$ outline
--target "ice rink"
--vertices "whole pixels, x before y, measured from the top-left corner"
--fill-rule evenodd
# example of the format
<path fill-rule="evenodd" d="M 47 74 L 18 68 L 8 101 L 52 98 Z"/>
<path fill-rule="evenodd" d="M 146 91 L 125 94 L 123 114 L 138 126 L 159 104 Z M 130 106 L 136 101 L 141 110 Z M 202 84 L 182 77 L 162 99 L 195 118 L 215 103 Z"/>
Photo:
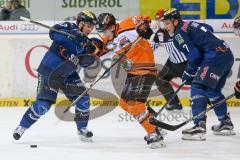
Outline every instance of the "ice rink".
<path fill-rule="evenodd" d="M 206 159 L 211 160 L 237 160 L 240 156 L 240 108 L 230 108 L 232 120 L 235 125 L 236 136 L 229 137 L 215 136 L 211 132 L 210 127 L 217 122 L 213 112 L 208 113 L 207 129 L 208 129 L 206 141 L 199 142 L 193 141 L 185 141 L 181 140 L 181 133 L 182 129 L 187 127 L 187 125 L 174 132 L 168 132 L 165 141 L 167 145 L 166 148 L 158 149 L 150 149 L 148 147 L 143 139 L 145 132 L 136 122 L 131 120 L 130 117 L 125 115 L 125 112 L 118 108 L 103 116 L 89 122 L 89 129 L 93 131 L 94 135 L 94 143 L 85 143 L 80 141 L 76 133 L 75 123 L 71 122 L 64 122 L 56 123 L 58 120 L 54 113 L 54 107 L 30 129 L 26 131 L 22 139 L 18 141 L 14 141 L 12 137 L 12 132 L 18 124 L 23 114 L 27 108 L 16 108 L 0 108 L 0 160 L 28 160 L 32 159 L 37 160 L 67 160 L 99 160 L 124 160 L 128 159 L 145 160 L 184 160 L 202 160 Z M 177 113 L 164 112 L 163 116 L 164 122 L 172 121 L 174 115 L 179 114 L 179 123 L 189 117 L 189 107 L 185 107 L 183 112 Z M 38 145 L 38 148 L 30 148 L 30 145 Z"/>

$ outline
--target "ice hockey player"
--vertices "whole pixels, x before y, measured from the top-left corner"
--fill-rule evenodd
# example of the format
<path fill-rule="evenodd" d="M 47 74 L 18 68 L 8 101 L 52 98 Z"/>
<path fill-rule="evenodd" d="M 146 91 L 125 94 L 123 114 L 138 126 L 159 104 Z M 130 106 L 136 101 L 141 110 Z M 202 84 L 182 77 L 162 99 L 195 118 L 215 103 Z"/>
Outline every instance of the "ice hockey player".
<path fill-rule="evenodd" d="M 186 69 L 187 63 L 187 58 L 184 53 L 178 50 L 173 43 L 173 35 L 170 35 L 166 29 L 165 29 L 162 21 L 164 13 L 164 11 L 163 10 L 159 10 L 156 14 L 156 20 L 159 24 L 159 26 L 162 26 L 155 34 L 152 44 L 159 44 L 154 46 L 164 45 L 163 46 L 165 49 L 169 56 L 169 57 L 166 63 L 163 68 L 158 74 L 158 76 L 155 83 L 156 83 L 159 90 L 163 95 L 166 100 L 169 101 L 172 96 L 173 96 L 174 92 L 173 88 L 170 83 L 170 81 L 174 78 L 181 78 L 185 69 Z M 170 111 L 177 110 L 181 110 L 182 106 L 178 97 L 179 96 L 175 96 L 173 100 L 166 106 L 166 110 Z M 207 24 L 200 23 L 203 25 L 209 29 L 209 30 L 213 31 L 213 28 Z"/>
<path fill-rule="evenodd" d="M 233 24 L 234 31 L 235 35 L 240 37 L 240 16 L 236 18 Z"/>
<path fill-rule="evenodd" d="M 185 54 L 188 60 L 187 67 L 183 74 L 182 79 L 187 84 L 191 85 L 191 90 L 192 112 L 193 116 L 206 110 L 208 99 L 213 105 L 219 101 L 225 98 L 221 91 L 225 84 L 227 76 L 231 69 L 234 61 L 233 55 L 228 45 L 222 40 L 218 38 L 208 29 L 199 23 L 192 21 L 186 22 L 182 21 L 178 10 L 174 8 L 167 10 L 164 14 L 164 24 L 166 29 L 170 34 L 174 34 L 173 40 L 174 44 L 179 50 Z M 214 109 L 220 123 L 221 124 L 212 126 L 213 133 L 217 135 L 233 135 L 236 133 L 232 130 L 234 128 L 227 110 L 227 104 L 225 103 Z M 206 140 L 206 116 L 202 117 L 194 120 L 195 127 L 190 128 L 182 131 L 183 135 L 182 140 Z"/>
<path fill-rule="evenodd" d="M 103 32 L 103 37 L 107 38 L 103 41 L 106 43 L 109 42 L 113 42 L 117 46 L 114 51 L 117 55 L 123 52 L 128 50 L 133 43 L 137 40 L 139 36 L 142 38 L 137 45 L 128 52 L 121 60 L 122 66 L 127 71 L 127 76 L 123 90 L 121 96 L 120 105 L 125 111 L 134 116 L 137 121 L 141 124 L 148 134 L 144 139 L 146 140 L 148 145 L 152 148 L 160 148 L 165 146 L 163 139 L 162 130 L 150 124 L 148 120 L 152 115 L 146 110 L 145 103 L 151 89 L 151 87 L 155 80 L 157 72 L 156 69 L 153 52 L 150 43 L 146 40 L 149 39 L 153 32 L 150 28 L 150 20 L 148 17 L 134 16 L 129 17 L 123 20 L 119 23 L 116 23 L 115 17 L 109 13 L 103 13 L 98 16 L 98 24 L 96 28 L 99 32 Z"/>
<path fill-rule="evenodd" d="M 71 101 L 75 100 L 85 89 L 85 88 L 76 70 L 81 66 L 86 67 L 94 62 L 95 58 L 90 54 L 95 52 L 97 48 L 93 43 L 97 39 L 88 39 L 87 35 L 92 32 L 96 24 L 96 17 L 94 13 L 87 11 L 83 11 L 78 14 L 76 24 L 74 23 L 66 22 L 59 24 L 54 25 L 53 28 L 64 31 L 76 36 L 76 38 L 74 39 L 63 34 L 58 33 L 50 30 L 49 36 L 53 41 L 49 49 L 43 58 L 37 70 L 38 72 L 38 80 L 37 95 L 36 100 L 33 104 L 25 113 L 22 118 L 19 125 L 15 130 L 13 134 L 14 139 L 19 140 L 25 131 L 33 125 L 39 118 L 45 114 L 56 101 L 57 95 L 59 90 L 63 91 L 67 98 Z M 78 133 L 83 141 L 91 141 L 92 139 L 93 133 L 87 129 L 88 122 L 89 116 L 89 95 L 85 95 L 76 103 L 75 112 L 75 119 L 78 131 Z"/>

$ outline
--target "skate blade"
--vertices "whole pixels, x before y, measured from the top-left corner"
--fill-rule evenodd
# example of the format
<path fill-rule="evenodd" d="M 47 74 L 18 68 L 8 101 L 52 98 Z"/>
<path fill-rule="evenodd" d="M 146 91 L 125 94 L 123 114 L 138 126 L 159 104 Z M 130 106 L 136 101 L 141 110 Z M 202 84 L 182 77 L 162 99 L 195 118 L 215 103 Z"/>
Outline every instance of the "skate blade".
<path fill-rule="evenodd" d="M 160 141 L 151 143 L 150 145 L 149 143 L 149 147 L 152 149 L 165 148 L 166 146 L 166 145 L 162 140 Z"/>
<path fill-rule="evenodd" d="M 218 132 L 214 131 L 213 132 L 214 135 L 223 136 L 231 136 L 236 135 L 236 132 L 233 130 L 223 130 Z"/>
<path fill-rule="evenodd" d="M 161 129 L 160 134 L 163 136 L 161 137 L 165 137 L 167 135 L 167 131 L 165 129 Z"/>
<path fill-rule="evenodd" d="M 205 134 L 201 133 L 202 134 L 189 135 L 191 134 L 183 134 L 182 139 L 183 140 L 199 141 L 205 141 L 206 139 Z"/>
<path fill-rule="evenodd" d="M 84 136 L 80 135 L 78 136 L 80 136 L 80 140 L 83 142 L 93 142 L 93 138 L 92 137 L 88 137 L 88 138 Z"/>

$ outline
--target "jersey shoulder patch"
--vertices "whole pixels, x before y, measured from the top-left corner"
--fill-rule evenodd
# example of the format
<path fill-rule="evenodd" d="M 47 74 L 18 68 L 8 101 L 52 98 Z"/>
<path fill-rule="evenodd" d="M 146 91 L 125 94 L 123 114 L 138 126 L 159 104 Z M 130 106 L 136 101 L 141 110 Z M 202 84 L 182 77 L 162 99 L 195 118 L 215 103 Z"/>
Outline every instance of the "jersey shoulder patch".
<path fill-rule="evenodd" d="M 175 39 L 178 43 L 180 45 L 184 43 L 184 39 L 182 38 L 181 34 L 177 34 L 175 37 Z"/>
<path fill-rule="evenodd" d="M 62 22 L 64 23 L 60 23 L 54 26 L 58 26 L 56 27 L 58 28 L 61 29 L 59 28 L 64 29 L 69 29 L 67 30 L 74 29 L 78 29 L 77 25 L 73 23 L 67 22 Z"/>
<path fill-rule="evenodd" d="M 197 28 L 200 24 L 196 22 L 192 21 L 191 25 L 193 28 Z"/>
<path fill-rule="evenodd" d="M 130 43 L 131 43 L 130 39 L 125 35 L 124 35 L 120 37 L 119 40 L 119 44 L 120 48 L 122 48 L 129 44 Z"/>

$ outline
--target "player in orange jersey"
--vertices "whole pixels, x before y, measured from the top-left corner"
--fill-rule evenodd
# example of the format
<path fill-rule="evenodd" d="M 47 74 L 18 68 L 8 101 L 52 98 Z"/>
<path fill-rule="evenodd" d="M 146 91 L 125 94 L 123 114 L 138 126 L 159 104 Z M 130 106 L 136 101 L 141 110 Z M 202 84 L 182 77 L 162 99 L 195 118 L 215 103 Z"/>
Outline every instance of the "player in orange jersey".
<path fill-rule="evenodd" d="M 234 86 L 235 94 L 236 98 L 239 99 L 240 99 L 240 79 L 238 82 L 237 80 L 235 87 Z"/>
<path fill-rule="evenodd" d="M 134 117 L 142 126 L 148 134 L 144 139 L 146 140 L 148 145 L 152 148 L 160 148 L 165 146 L 163 139 L 164 131 L 160 128 L 158 128 L 149 123 L 148 119 L 153 116 L 146 110 L 145 103 L 157 75 L 157 71 L 156 67 L 152 48 L 148 41 L 153 33 L 150 27 L 150 23 L 151 21 L 149 17 L 137 16 L 132 16 L 123 20 L 119 23 L 116 23 L 115 17 L 109 13 L 101 13 L 98 18 L 97 30 L 103 33 L 104 40 L 103 40 L 105 44 L 110 42 L 116 45 L 114 52 L 120 56 L 123 51 L 127 51 L 136 40 L 140 37 L 143 37 L 136 45 L 127 52 L 121 60 L 122 66 L 126 70 L 127 76 L 123 90 L 121 95 L 120 106 L 127 112 L 134 116 Z"/>
<path fill-rule="evenodd" d="M 235 35 L 240 37 L 240 16 L 238 16 L 234 21 L 233 26 Z"/>

